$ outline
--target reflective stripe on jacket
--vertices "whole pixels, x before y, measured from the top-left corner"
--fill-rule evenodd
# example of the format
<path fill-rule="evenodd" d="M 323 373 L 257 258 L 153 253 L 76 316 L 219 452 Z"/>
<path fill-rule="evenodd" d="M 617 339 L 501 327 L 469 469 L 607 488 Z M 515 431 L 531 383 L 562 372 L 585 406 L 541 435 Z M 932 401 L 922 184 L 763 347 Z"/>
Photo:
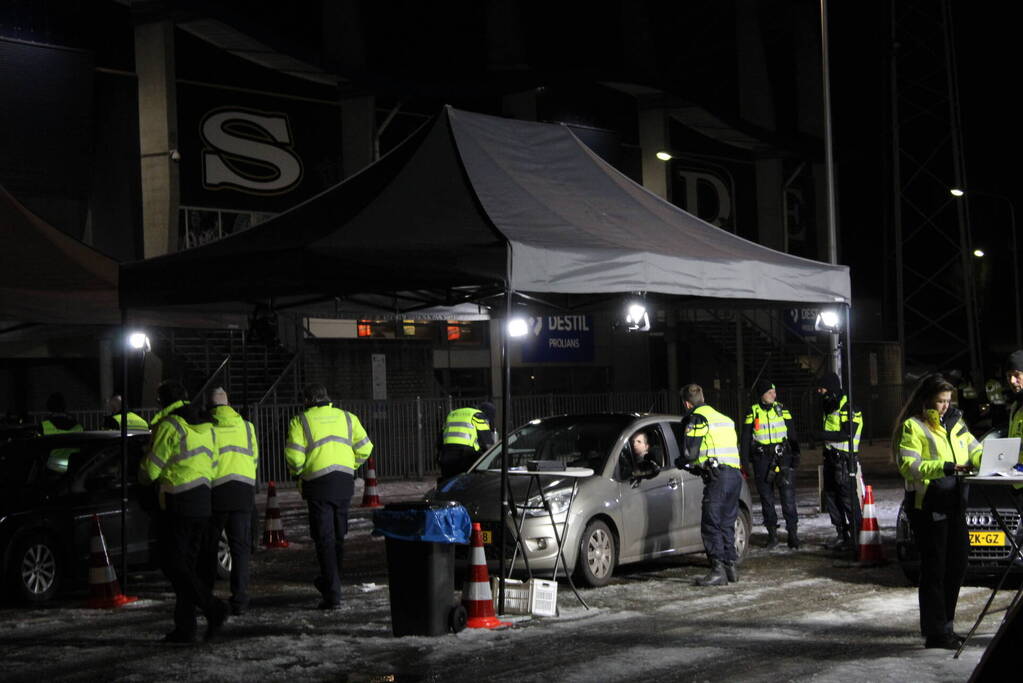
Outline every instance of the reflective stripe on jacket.
<path fill-rule="evenodd" d="M 43 435 L 70 433 L 82 432 L 84 429 L 82 425 L 76 422 L 72 427 L 65 429 L 56 426 L 50 419 L 45 419 L 40 424 Z"/>
<path fill-rule="evenodd" d="M 469 407 L 452 410 L 446 417 L 442 441 L 444 445 L 457 445 L 470 447 L 475 451 L 480 451 L 479 438 L 479 431 L 490 431 L 490 426 L 484 414 L 476 408 Z"/>
<path fill-rule="evenodd" d="M 691 421 L 686 433 L 686 438 L 702 438 L 697 464 L 703 464 L 711 457 L 715 458 L 720 465 L 733 467 L 737 469 L 741 468 L 738 446 L 738 441 L 733 420 L 705 404 L 694 409 L 693 413 L 704 419 Z"/>
<path fill-rule="evenodd" d="M 354 472 L 372 453 L 373 446 L 358 418 L 353 414 L 328 404 L 309 408 L 291 420 L 285 450 L 285 456 L 292 474 L 306 481 L 321 477 L 331 472 L 339 471 L 354 477 Z"/>
<path fill-rule="evenodd" d="M 792 419 L 790 412 L 780 403 L 776 402 L 765 410 L 758 402 L 751 407 L 751 412 L 746 415 L 745 424 L 752 426 L 751 432 L 753 440 L 759 444 L 775 444 L 783 442 L 788 436 L 786 421 Z"/>
<path fill-rule="evenodd" d="M 932 425 L 917 417 L 904 421 L 899 446 L 898 465 L 908 491 L 915 491 L 915 507 L 921 510 L 927 489 L 932 481 L 945 477 L 944 464 L 949 462 L 959 465 L 971 464 L 979 467 L 983 447 L 969 431 L 963 421 L 957 422 L 949 432 L 941 425 Z"/>
<path fill-rule="evenodd" d="M 847 397 L 843 395 L 836 410 L 824 416 L 824 431 L 839 432 L 846 433 L 848 422 L 846 407 Z M 859 410 L 853 410 L 853 422 L 855 426 L 853 441 L 853 453 L 858 453 L 863 423 L 862 414 Z M 840 441 L 826 442 L 825 446 L 844 453 L 849 453 L 848 438 Z"/>
<path fill-rule="evenodd" d="M 253 486 L 255 485 L 258 462 L 258 445 L 253 424 L 247 421 L 230 406 L 216 406 L 211 411 L 215 421 L 214 428 L 218 453 L 215 459 L 212 483 L 214 487 L 234 481 Z"/>
<path fill-rule="evenodd" d="M 217 451 L 212 423 L 189 424 L 183 417 L 168 413 L 188 404 L 182 400 L 173 404 L 162 419 L 155 425 L 149 451 L 140 464 L 140 483 L 159 482 L 161 507 L 166 508 L 165 495 L 182 493 L 200 487 L 210 488 L 213 472 L 213 463 Z"/>

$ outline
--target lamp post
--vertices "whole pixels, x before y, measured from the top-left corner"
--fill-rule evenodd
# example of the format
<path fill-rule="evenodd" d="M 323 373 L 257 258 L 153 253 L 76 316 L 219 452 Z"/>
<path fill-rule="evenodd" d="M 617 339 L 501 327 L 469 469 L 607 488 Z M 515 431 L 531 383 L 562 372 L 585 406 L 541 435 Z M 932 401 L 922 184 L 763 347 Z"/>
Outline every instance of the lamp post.
<path fill-rule="evenodd" d="M 129 334 L 125 334 L 123 338 L 122 357 L 122 372 L 121 415 L 120 423 L 121 433 L 121 509 L 120 513 L 121 525 L 121 586 L 123 590 L 127 589 L 128 566 L 127 551 L 127 521 L 126 516 L 128 498 L 127 489 L 127 472 L 128 464 L 127 447 L 129 384 L 128 380 L 129 352 L 140 352 L 144 360 L 146 351 L 150 350 L 150 340 L 144 333 L 135 331 Z M 126 319 L 122 319 L 122 330 L 126 325 Z"/>
<path fill-rule="evenodd" d="M 973 196 L 973 195 L 1001 200 L 1007 204 L 1009 210 L 1011 243 L 1011 253 L 1013 276 L 1014 315 L 1016 348 L 1023 348 L 1023 322 L 1021 322 L 1020 293 L 1018 253 L 1014 203 L 1009 197 L 1000 194 L 983 191 L 973 190 L 966 191 L 960 188 L 952 188 L 949 193 L 954 197 L 959 198 Z M 974 253 L 979 257 L 983 255 Z"/>

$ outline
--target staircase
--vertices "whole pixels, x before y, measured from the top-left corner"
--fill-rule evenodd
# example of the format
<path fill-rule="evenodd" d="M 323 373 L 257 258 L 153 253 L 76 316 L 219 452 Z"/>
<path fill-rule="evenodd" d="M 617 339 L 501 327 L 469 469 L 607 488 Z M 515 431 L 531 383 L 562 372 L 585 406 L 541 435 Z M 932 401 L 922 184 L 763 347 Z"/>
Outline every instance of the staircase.
<path fill-rule="evenodd" d="M 817 413 L 815 386 L 821 366 L 826 362 L 825 351 L 806 342 L 788 341 L 785 332 L 778 330 L 774 333 L 762 327 L 742 310 L 693 310 L 684 312 L 680 327 L 692 343 L 703 344 L 713 349 L 721 367 L 736 369 L 739 355 L 739 338 L 741 333 L 743 369 L 743 385 L 739 399 L 742 404 L 752 400 L 749 391 L 758 375 L 771 381 L 779 388 L 780 398 L 792 409 L 798 432 L 811 428 L 812 415 Z M 741 329 L 737 333 L 737 319 Z"/>
<path fill-rule="evenodd" d="M 255 403 L 266 393 L 289 367 L 296 355 L 280 345 L 246 340 L 243 353 L 242 334 L 241 330 L 211 330 L 171 329 L 158 336 L 156 342 L 156 350 L 165 360 L 169 359 L 177 374 L 190 392 L 199 391 L 209 378 L 227 361 L 213 385 L 221 385 L 227 390 L 233 403 L 241 403 L 244 397 L 248 403 Z M 293 399 L 294 386 L 301 386 L 301 378 L 296 376 L 296 382 L 280 382 L 277 387 L 279 393 Z M 300 363 L 289 370 L 293 373 L 301 370 Z"/>

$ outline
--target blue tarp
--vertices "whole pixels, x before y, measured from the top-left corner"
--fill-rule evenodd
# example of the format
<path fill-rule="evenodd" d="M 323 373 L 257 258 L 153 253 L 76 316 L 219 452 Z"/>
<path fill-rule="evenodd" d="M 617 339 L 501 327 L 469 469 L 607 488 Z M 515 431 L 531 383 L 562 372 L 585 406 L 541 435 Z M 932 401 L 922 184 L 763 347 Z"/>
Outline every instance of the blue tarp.
<path fill-rule="evenodd" d="M 424 505 L 406 505 L 390 506 L 373 514 L 374 528 L 373 535 L 381 535 L 398 540 L 456 544 L 469 544 L 471 535 L 471 522 L 467 510 L 461 505 L 442 505 L 428 506 Z"/>

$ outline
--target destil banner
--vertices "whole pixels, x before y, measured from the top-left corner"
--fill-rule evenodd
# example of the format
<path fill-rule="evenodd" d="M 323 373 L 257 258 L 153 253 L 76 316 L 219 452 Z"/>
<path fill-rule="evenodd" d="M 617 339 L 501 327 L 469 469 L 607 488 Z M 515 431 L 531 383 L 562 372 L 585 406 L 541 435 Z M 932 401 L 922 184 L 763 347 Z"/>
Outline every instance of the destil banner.
<path fill-rule="evenodd" d="M 590 315 L 554 315 L 528 318 L 529 331 L 522 346 L 522 361 L 526 363 L 547 362 L 589 362 L 593 360 L 594 350 L 593 322 Z"/>
<path fill-rule="evenodd" d="M 292 207 L 341 181 L 341 117 L 338 105 L 287 96 L 222 88 L 216 86 L 178 81 L 177 85 L 181 191 L 181 203 L 186 206 L 256 212 L 277 213 Z"/>

